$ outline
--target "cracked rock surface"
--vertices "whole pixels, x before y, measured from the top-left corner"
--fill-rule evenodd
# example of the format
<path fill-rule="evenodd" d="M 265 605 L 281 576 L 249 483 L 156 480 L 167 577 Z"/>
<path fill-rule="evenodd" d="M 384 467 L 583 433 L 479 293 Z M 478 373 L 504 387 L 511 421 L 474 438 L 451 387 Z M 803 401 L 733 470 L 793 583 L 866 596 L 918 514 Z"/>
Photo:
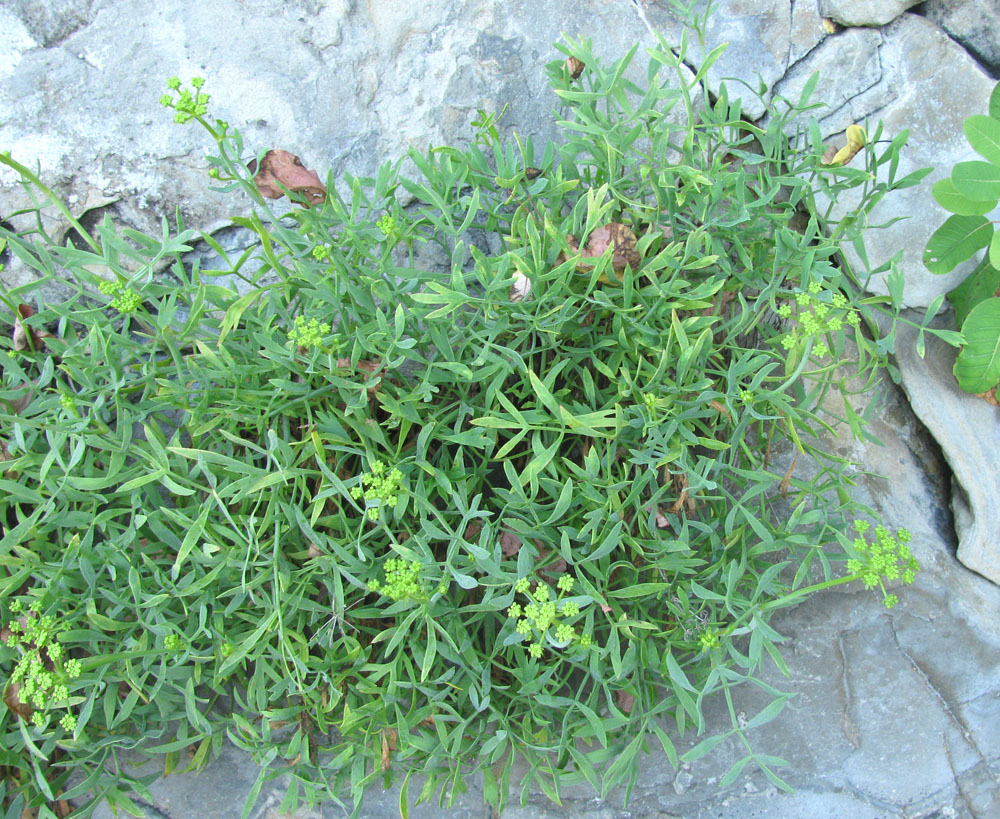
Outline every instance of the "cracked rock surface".
<path fill-rule="evenodd" d="M 680 23 L 669 0 L 425 0 L 413 4 L 390 0 L 156 0 L 6 0 L 0 3 L 0 148 L 32 167 L 87 221 L 109 214 L 120 224 L 152 232 L 179 207 L 189 227 L 217 231 L 239 205 L 208 190 L 203 155 L 210 145 L 199 129 L 178 127 L 158 102 L 168 76 L 206 75 L 214 113 L 239 126 L 252 149 L 285 148 L 321 173 L 367 175 L 411 146 L 467 142 L 477 109 L 505 111 L 500 130 L 542 140 L 554 134 L 552 111 L 558 102 L 546 86 L 544 64 L 562 56 L 551 47 L 561 34 L 594 38 L 596 52 L 609 61 L 639 42 L 638 70 L 645 71 L 641 48 L 654 44 L 653 28 L 677 45 Z M 892 528 L 908 527 L 924 572 L 890 613 L 865 591 L 831 591 L 780 615 L 773 624 L 786 638 L 790 680 L 771 668 L 770 683 L 798 694 L 777 719 L 755 732 L 755 749 L 790 761 L 781 773 L 797 790 L 787 796 L 748 767 L 730 788 L 718 788 L 719 775 L 743 754 L 729 745 L 675 772 L 660 752 L 641 757 L 639 783 L 626 810 L 619 791 L 601 801 L 585 788 L 566 793 L 562 808 L 535 792 L 504 817 L 891 818 L 1000 817 L 1000 486 L 1000 411 L 956 390 L 949 376 L 954 351 L 928 338 L 925 361 L 914 355 L 914 337 L 901 329 L 896 345 L 903 390 L 890 386 L 872 431 L 886 446 L 838 441 L 838 451 L 864 465 L 857 489 Z M 931 276 L 920 263 L 924 243 L 945 217 L 929 190 L 958 161 L 975 158 L 961 134 L 964 118 L 984 111 L 1000 65 L 1000 2 L 993 0 L 718 0 L 704 51 L 692 44 L 684 59 L 696 70 L 709 50 L 727 41 L 730 46 L 707 75 L 714 90 L 724 81 L 750 117 L 760 117 L 773 95 L 795 99 L 813 72 L 822 72 L 814 98 L 830 106 L 816 114 L 825 137 L 835 138 L 854 122 L 883 120 L 887 138 L 910 131 L 898 173 L 936 166 L 922 183 L 882 200 L 875 220 L 908 217 L 868 239 L 872 267 L 902 251 L 906 305 L 919 309 L 964 278 L 974 261 L 945 277 Z M 250 758 L 229 746 L 201 775 L 174 775 L 153 785 L 149 817 L 238 817 L 257 772 Z M 484 816 L 479 782 L 469 781 L 469 791 L 445 811 L 435 805 L 411 808 L 411 816 Z M 0 219 L 27 203 L 15 178 L 0 171 Z M 396 817 L 398 792 L 371 790 L 363 816 Z M 277 819 L 285 782 L 267 783 L 253 816 Z M 752 717 L 762 702 L 751 689 L 738 691 L 737 707 Z M 729 727 L 723 702 L 712 704 L 709 730 Z M 297 817 L 340 816 L 339 808 L 301 809 Z M 10 285 L 31 273 L 11 263 L 3 275 Z M 698 742 L 690 734 L 677 742 L 679 752 Z"/>

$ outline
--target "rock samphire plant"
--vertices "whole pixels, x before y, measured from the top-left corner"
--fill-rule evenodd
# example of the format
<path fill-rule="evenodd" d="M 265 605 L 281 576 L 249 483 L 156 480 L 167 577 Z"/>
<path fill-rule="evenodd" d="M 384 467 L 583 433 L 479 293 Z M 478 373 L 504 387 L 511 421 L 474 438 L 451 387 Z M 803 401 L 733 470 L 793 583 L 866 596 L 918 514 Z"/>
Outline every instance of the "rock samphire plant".
<path fill-rule="evenodd" d="M 946 274 L 981 250 L 988 249 L 981 261 L 965 280 L 948 295 L 964 340 L 954 366 L 954 374 L 960 387 L 969 393 L 984 394 L 994 391 L 1000 381 L 1000 235 L 987 215 L 996 210 L 1000 196 L 1000 82 L 990 96 L 988 114 L 971 116 L 964 122 L 964 131 L 971 146 L 983 159 L 956 163 L 950 176 L 938 181 L 933 188 L 933 196 L 941 206 L 952 214 L 929 239 L 924 254 L 925 265 L 933 273 Z"/>
<path fill-rule="evenodd" d="M 155 237 L 101 223 L 89 233 L 30 169 L 3 155 L 35 198 L 32 210 L 8 215 L 7 248 L 38 280 L 5 291 L 0 437 L 2 452 L 0 792 L 7 815 L 29 806 L 47 816 L 71 801 L 85 817 L 101 799 L 129 812 L 157 775 L 202 768 L 228 739 L 261 764 L 244 816 L 268 779 L 287 776 L 286 810 L 303 801 L 337 800 L 358 814 L 368 785 L 401 782 L 400 806 L 461 793 L 475 773 L 493 807 L 537 785 L 556 802 L 568 784 L 634 788 L 639 754 L 660 747 L 674 766 L 730 741 L 745 753 L 720 779 L 724 788 L 752 763 L 780 788 L 780 758 L 753 750 L 749 737 L 788 701 L 761 676 L 765 664 L 787 671 L 770 615 L 820 589 L 860 580 L 894 604 L 893 586 L 914 579 L 907 534 L 865 527 L 872 513 L 851 498 L 853 466 L 823 446 L 837 424 L 865 434 L 856 395 L 872 391 L 892 343 L 873 318 L 894 304 L 862 293 L 866 277 L 839 257 L 844 241 L 860 246 L 866 213 L 882 195 L 919 179 L 893 177 L 904 136 L 854 132 L 854 166 L 827 164 L 806 89 L 798 103 L 774 102 L 765 129 L 746 121 L 725 91 L 711 99 L 703 78 L 683 66 L 687 38 L 677 52 L 662 41 L 648 52 L 647 88 L 628 79 L 637 48 L 605 67 L 582 40 L 560 47 L 570 59 L 549 65 L 564 141 L 501 140 L 494 119 L 484 113 L 473 145 L 411 153 L 412 177 L 390 162 L 372 178 L 314 179 L 283 152 L 247 154 L 239 131 L 207 115 L 203 84 L 173 82 L 164 102 L 215 138 L 210 173 L 223 191 L 250 199 L 252 212 L 232 221 L 254 240 L 235 253 L 181 221 Z M 688 733 L 705 734 L 707 698 L 725 697 L 733 725 L 690 746 Z M 732 689 L 749 681 L 770 695 L 770 706 L 738 716 Z M 843 190 L 860 191 L 857 207 L 834 221 L 831 208 Z M 70 226 L 64 242 L 45 232 L 53 208 Z"/>

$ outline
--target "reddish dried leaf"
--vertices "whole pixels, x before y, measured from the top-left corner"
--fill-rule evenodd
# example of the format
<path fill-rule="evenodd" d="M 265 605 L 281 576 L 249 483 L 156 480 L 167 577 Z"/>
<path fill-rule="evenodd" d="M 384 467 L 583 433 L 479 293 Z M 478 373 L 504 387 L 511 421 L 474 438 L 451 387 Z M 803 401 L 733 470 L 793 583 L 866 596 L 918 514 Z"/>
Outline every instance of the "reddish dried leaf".
<path fill-rule="evenodd" d="M 726 419 L 730 421 L 732 420 L 729 412 L 726 407 L 716 400 L 712 400 L 709 405 L 718 412 L 725 415 Z"/>
<path fill-rule="evenodd" d="M 383 774 L 389 769 L 391 762 L 391 754 L 396 748 L 397 735 L 395 729 L 384 729 L 381 733 L 382 752 L 381 753 L 381 767 Z"/>
<path fill-rule="evenodd" d="M 356 367 L 359 369 L 369 373 L 384 377 L 387 372 L 387 367 L 383 367 L 379 373 L 379 362 L 372 360 L 358 360 Z M 348 368 L 352 367 L 350 358 L 339 358 L 336 362 L 337 368 Z M 367 387 L 369 394 L 374 394 L 379 388 L 381 381 L 377 381 L 374 385 Z"/>
<path fill-rule="evenodd" d="M 32 307 L 22 302 L 16 306 L 18 315 L 14 319 L 13 340 L 13 348 L 18 351 L 27 349 L 36 350 L 44 349 L 44 343 L 37 332 L 31 327 L 22 324 L 22 319 L 27 319 L 33 316 L 35 312 Z"/>
<path fill-rule="evenodd" d="M 307 552 L 307 556 L 310 558 L 316 558 L 322 555 L 323 553 L 321 549 L 313 543 L 310 543 Z"/>
<path fill-rule="evenodd" d="M 635 696 L 624 690 L 620 689 L 615 692 L 615 701 L 619 708 L 626 714 L 630 714 L 634 706 Z"/>
<path fill-rule="evenodd" d="M 611 607 L 605 604 L 601 604 L 601 609 L 603 613 L 608 613 L 612 611 Z"/>
<path fill-rule="evenodd" d="M 482 523 L 478 518 L 469 522 L 466 527 L 463 537 L 467 542 L 476 542 L 483 527 Z"/>
<path fill-rule="evenodd" d="M 21 688 L 21 684 L 9 684 L 4 693 L 3 700 L 4 704 L 9 708 L 11 712 L 18 716 L 23 720 L 27 721 L 31 718 L 33 711 L 31 705 L 27 702 L 22 702 L 19 696 Z"/>
<path fill-rule="evenodd" d="M 794 455 L 792 463 L 789 466 L 779 486 L 780 493 L 782 498 L 786 498 L 788 492 L 792 475 L 797 463 L 797 454 Z"/>
<path fill-rule="evenodd" d="M 627 265 L 637 270 L 641 258 L 635 248 L 637 240 L 633 232 L 624 224 L 613 222 L 597 228 L 590 234 L 586 247 L 580 250 L 578 241 L 571 235 L 566 236 L 566 240 L 572 254 L 580 253 L 581 258 L 576 267 L 578 272 L 586 272 L 592 269 L 594 265 L 593 259 L 600 258 L 608 249 L 612 247 L 612 269 L 617 273 L 622 273 Z M 607 277 L 602 274 L 601 281 L 608 282 Z M 560 261 L 565 261 L 565 254 L 560 254 Z"/>
<path fill-rule="evenodd" d="M 259 169 L 255 167 L 256 163 L 251 163 L 250 170 L 255 173 L 254 180 L 261 195 L 267 198 L 278 199 L 285 195 L 281 186 L 288 190 L 303 194 L 310 205 L 320 204 L 326 199 L 327 190 L 315 172 L 306 168 L 298 157 L 287 151 L 280 149 L 275 149 L 267 152 L 261 161 Z"/>
<path fill-rule="evenodd" d="M 507 557 L 511 557 L 517 554 L 523 544 L 522 539 L 507 529 L 503 529 L 500 535 L 500 544 L 503 556 Z"/>
<path fill-rule="evenodd" d="M 666 516 L 664 515 L 659 506 L 657 506 L 656 519 L 656 526 L 659 528 L 670 528 L 670 523 Z"/>

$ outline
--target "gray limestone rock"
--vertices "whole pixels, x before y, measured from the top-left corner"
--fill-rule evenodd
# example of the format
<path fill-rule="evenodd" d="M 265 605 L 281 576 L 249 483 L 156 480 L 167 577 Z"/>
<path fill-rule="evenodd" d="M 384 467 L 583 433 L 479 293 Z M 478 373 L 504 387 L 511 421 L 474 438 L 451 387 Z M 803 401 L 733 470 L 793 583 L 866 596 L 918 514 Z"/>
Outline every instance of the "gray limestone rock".
<path fill-rule="evenodd" d="M 820 9 L 823 16 L 830 18 L 843 26 L 880 26 L 889 23 L 909 8 L 917 4 L 921 0 L 821 0 Z"/>
<path fill-rule="evenodd" d="M 899 160 L 898 179 L 927 166 L 935 170 L 918 185 L 894 192 L 874 207 L 869 224 L 878 225 L 903 217 L 887 227 L 869 231 L 865 241 L 871 269 L 875 269 L 902 251 L 900 266 L 906 278 L 904 305 L 916 307 L 928 305 L 935 297 L 956 287 L 974 267 L 975 261 L 965 262 L 948 275 L 934 276 L 923 266 L 922 255 L 928 238 L 949 215 L 930 196 L 933 183 L 948 175 L 955 164 L 976 157 L 964 138 L 963 123 L 968 116 L 985 112 L 994 82 L 966 52 L 933 23 L 915 14 L 904 14 L 877 34 L 847 30 L 825 42 L 798 66 L 787 82 L 800 83 L 815 70 L 832 79 L 821 94 L 840 106 L 819 116 L 824 134 L 840 132 L 853 122 L 872 126 L 880 119 L 884 126 L 883 138 L 889 140 L 905 130 L 910 136 Z M 865 81 L 840 68 L 844 65 L 864 66 L 874 73 Z M 848 194 L 834 213 L 838 216 L 853 211 L 856 201 Z M 871 291 L 886 294 L 885 274 L 879 274 L 870 283 Z M 866 268 L 850 248 L 847 255 L 863 273 Z M 832 141 L 844 145 L 842 136 Z"/>
<path fill-rule="evenodd" d="M 915 352 L 915 332 L 910 328 L 898 328 L 897 353 L 903 385 L 915 412 L 939 443 L 953 470 L 956 488 L 953 500 L 956 527 L 960 539 L 957 554 L 962 563 L 995 583 L 1000 584 L 1000 542 L 997 537 L 1000 526 L 1000 475 L 996 466 L 1000 443 L 1000 409 L 960 390 L 951 372 L 957 351 L 932 337 L 926 337 L 926 356 L 921 360 Z"/>
<path fill-rule="evenodd" d="M 980 60 L 994 73 L 1000 72 L 1000 44 L 996 35 L 1000 28 L 1000 0 L 928 0 L 916 9 L 938 25 Z"/>

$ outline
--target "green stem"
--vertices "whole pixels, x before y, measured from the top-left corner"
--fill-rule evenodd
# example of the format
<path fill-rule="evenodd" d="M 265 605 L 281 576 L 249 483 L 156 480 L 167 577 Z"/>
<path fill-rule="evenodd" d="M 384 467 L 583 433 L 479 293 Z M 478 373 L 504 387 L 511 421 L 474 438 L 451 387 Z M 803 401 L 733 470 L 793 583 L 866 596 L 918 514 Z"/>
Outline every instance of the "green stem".
<path fill-rule="evenodd" d="M 45 194 L 67 219 L 70 224 L 90 246 L 97 253 L 103 255 L 101 248 L 72 214 L 67 207 L 53 191 L 41 182 L 38 176 L 27 167 L 12 159 L 9 152 L 0 152 L 0 162 L 17 171 L 20 175 Z"/>

